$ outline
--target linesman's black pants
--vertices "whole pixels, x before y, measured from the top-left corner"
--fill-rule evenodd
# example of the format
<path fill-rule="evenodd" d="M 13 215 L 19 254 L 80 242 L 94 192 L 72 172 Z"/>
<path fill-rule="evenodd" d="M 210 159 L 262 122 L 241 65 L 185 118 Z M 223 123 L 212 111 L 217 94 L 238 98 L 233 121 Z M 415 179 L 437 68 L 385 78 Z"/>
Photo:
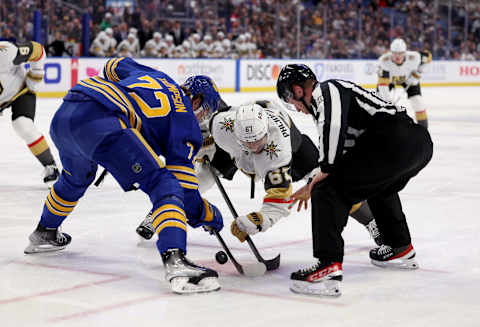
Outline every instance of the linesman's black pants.
<path fill-rule="evenodd" d="M 342 262 L 344 253 L 344 242 L 341 234 L 346 224 L 349 211 L 352 205 L 363 200 L 367 200 L 379 229 L 383 236 L 384 243 L 393 247 L 398 247 L 410 244 L 411 240 L 409 231 L 398 194 L 405 186 L 409 180 L 425 167 L 432 157 L 433 145 L 429 133 L 424 127 L 417 125 L 409 118 L 399 118 L 384 114 L 376 114 L 373 124 L 357 139 L 355 146 L 344 155 L 336 166 L 334 171 L 323 181 L 314 186 L 312 192 L 312 224 L 314 256 L 320 260 Z"/>

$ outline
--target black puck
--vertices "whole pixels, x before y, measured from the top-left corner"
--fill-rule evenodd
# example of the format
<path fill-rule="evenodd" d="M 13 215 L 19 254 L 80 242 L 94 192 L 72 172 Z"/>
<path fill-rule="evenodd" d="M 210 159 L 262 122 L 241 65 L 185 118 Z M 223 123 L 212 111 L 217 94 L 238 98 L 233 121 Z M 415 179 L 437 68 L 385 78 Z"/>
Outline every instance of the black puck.
<path fill-rule="evenodd" d="M 221 264 L 225 264 L 228 260 L 228 258 L 225 252 L 223 251 L 218 251 L 215 256 L 216 261 Z"/>

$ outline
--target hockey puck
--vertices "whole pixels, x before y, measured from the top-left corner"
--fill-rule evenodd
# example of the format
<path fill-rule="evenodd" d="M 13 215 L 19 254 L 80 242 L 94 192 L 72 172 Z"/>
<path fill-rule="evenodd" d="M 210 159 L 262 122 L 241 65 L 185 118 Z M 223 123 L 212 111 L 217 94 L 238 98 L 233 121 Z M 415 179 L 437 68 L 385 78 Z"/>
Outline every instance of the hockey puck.
<path fill-rule="evenodd" d="M 220 264 L 225 264 L 228 260 L 228 258 L 225 252 L 223 251 L 218 251 L 215 256 L 216 261 Z"/>

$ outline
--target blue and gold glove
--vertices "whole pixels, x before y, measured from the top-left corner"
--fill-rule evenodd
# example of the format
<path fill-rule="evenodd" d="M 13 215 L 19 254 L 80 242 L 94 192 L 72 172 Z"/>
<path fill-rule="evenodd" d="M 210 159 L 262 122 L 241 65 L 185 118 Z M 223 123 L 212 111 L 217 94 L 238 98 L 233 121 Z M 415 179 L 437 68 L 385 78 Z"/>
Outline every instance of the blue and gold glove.
<path fill-rule="evenodd" d="M 210 228 L 217 231 L 221 231 L 223 227 L 223 218 L 220 212 L 217 207 L 210 203 L 206 199 L 202 199 L 203 201 L 203 206 L 201 215 L 199 219 L 194 221 L 190 219 L 188 222 L 190 226 L 196 228 L 202 225 L 207 231 L 211 232 Z"/>

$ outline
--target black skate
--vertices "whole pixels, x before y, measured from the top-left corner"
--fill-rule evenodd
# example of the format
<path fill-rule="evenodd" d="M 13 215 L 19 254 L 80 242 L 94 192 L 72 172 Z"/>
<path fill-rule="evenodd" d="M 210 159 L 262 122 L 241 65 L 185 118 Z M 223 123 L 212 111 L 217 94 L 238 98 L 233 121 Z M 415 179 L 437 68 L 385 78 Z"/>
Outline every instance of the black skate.
<path fill-rule="evenodd" d="M 320 296 L 326 296 L 337 297 L 341 295 L 341 292 L 339 286 L 343 278 L 342 268 L 342 264 L 338 262 L 333 262 L 323 263 L 319 260 L 316 264 L 309 268 L 300 270 L 291 274 L 292 285 L 290 286 L 290 290 L 295 293 Z"/>
<path fill-rule="evenodd" d="M 70 243 L 72 239 L 70 235 L 66 233 L 62 233 L 58 228 L 46 228 L 38 224 L 36 229 L 29 237 L 30 244 L 26 248 L 24 251 L 25 254 L 30 254 L 37 253 L 58 251 L 63 249 Z"/>
<path fill-rule="evenodd" d="M 179 249 L 170 249 L 162 254 L 162 258 L 165 268 L 165 278 L 170 284 L 171 288 L 174 293 L 183 294 L 209 292 L 216 291 L 220 289 L 217 272 L 211 269 L 194 264 L 185 257 L 183 251 Z"/>
<path fill-rule="evenodd" d="M 375 242 L 377 245 L 381 246 L 383 243 L 383 239 L 381 234 L 379 230 L 378 229 L 375 219 L 373 219 L 366 225 L 365 226 L 369 233 L 371 237 Z"/>
<path fill-rule="evenodd" d="M 49 188 L 51 188 L 58 178 L 59 176 L 59 172 L 58 168 L 54 165 L 47 165 L 49 166 L 45 166 L 43 176 L 44 176 L 43 181 L 48 187 Z"/>
<path fill-rule="evenodd" d="M 152 212 L 149 212 L 142 222 L 141 223 L 136 229 L 136 233 L 141 237 L 146 240 L 150 240 L 155 233 L 155 229 L 153 226 Z"/>
<path fill-rule="evenodd" d="M 406 269 L 416 269 L 419 267 L 417 262 L 415 258 L 416 253 L 411 244 L 397 248 L 393 248 L 387 245 L 382 245 L 379 247 L 375 248 L 370 251 L 370 256 L 372 264 L 381 267 L 389 268 Z"/>

